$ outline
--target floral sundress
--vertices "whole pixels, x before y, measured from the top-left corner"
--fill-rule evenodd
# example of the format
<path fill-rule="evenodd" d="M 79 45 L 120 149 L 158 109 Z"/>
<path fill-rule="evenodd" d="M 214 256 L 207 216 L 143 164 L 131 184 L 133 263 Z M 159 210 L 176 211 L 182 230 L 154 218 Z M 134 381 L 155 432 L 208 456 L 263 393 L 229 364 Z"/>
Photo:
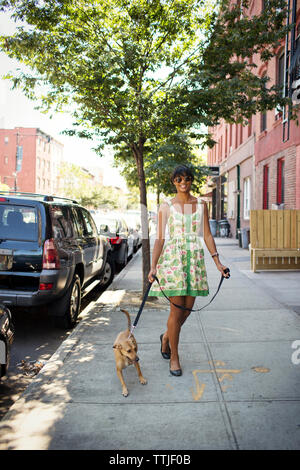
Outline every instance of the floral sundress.
<path fill-rule="evenodd" d="M 170 211 L 168 222 L 169 239 L 165 241 L 164 247 L 157 263 L 157 275 L 162 289 L 167 296 L 207 296 L 209 293 L 202 241 L 203 231 L 203 215 L 204 211 L 202 202 L 198 198 L 196 211 L 191 214 L 183 214 L 177 211 L 170 200 L 166 200 L 170 207 Z M 149 296 L 163 296 L 158 284 L 155 280 L 149 292 Z"/>

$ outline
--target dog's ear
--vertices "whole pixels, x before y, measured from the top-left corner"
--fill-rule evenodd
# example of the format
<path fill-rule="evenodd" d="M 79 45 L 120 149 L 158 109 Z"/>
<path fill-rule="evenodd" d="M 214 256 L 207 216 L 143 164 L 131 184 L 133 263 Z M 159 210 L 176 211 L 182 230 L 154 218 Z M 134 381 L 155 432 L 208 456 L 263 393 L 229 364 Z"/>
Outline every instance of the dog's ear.
<path fill-rule="evenodd" d="M 117 343 L 113 345 L 113 349 L 121 349 L 122 348 L 121 344 Z"/>

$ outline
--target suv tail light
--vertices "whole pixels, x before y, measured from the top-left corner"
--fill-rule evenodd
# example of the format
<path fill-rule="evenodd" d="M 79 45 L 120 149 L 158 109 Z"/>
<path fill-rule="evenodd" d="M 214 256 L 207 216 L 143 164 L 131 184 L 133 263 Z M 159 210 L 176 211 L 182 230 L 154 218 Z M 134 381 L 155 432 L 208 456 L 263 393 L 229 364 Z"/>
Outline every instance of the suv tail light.
<path fill-rule="evenodd" d="M 43 258 L 43 269 L 59 269 L 60 267 L 60 262 L 57 249 L 56 247 L 53 239 L 49 239 L 44 242 Z"/>
<path fill-rule="evenodd" d="M 112 238 L 110 238 L 110 242 L 113 244 L 120 244 L 122 242 L 122 238 L 118 236 Z"/>

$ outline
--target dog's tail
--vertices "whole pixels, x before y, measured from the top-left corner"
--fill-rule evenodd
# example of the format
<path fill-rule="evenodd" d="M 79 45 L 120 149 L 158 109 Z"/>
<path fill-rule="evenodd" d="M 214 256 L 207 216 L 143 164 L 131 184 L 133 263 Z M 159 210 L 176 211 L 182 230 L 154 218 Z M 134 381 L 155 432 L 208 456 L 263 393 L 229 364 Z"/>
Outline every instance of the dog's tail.
<path fill-rule="evenodd" d="M 130 332 L 131 328 L 131 320 L 130 315 L 128 311 L 124 309 L 119 309 L 126 314 L 128 321 L 128 329 Z"/>

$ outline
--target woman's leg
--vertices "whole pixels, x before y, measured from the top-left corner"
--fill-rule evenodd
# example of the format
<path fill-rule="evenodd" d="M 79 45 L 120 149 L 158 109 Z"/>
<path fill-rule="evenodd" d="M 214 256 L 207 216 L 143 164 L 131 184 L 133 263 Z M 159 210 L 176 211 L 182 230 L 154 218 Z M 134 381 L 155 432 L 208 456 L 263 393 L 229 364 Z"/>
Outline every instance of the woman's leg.
<path fill-rule="evenodd" d="M 171 360 L 170 369 L 175 370 L 180 369 L 179 357 L 178 352 L 179 337 L 181 328 L 184 323 L 190 314 L 190 310 L 183 310 L 178 308 L 171 304 L 170 312 L 167 324 L 167 331 L 164 335 L 163 340 L 163 351 L 168 353 L 168 343 L 171 350 Z M 194 304 L 195 297 L 187 296 L 174 296 L 169 298 L 172 302 L 183 307 L 192 308 Z"/>

